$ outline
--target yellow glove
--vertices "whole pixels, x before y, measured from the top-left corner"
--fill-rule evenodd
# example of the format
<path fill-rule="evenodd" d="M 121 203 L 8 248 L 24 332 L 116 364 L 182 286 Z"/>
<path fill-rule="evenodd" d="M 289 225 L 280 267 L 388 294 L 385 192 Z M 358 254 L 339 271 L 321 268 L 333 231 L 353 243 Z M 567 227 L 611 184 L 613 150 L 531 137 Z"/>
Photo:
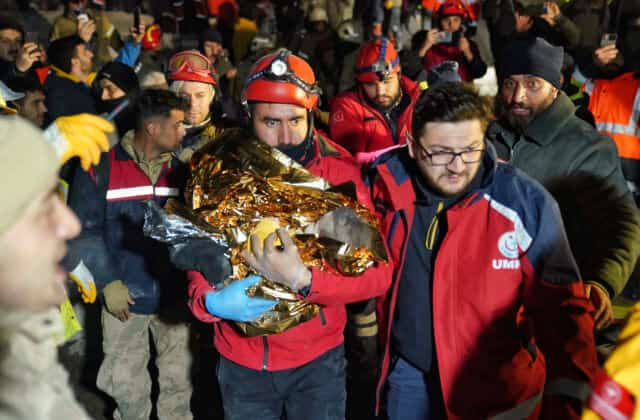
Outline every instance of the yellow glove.
<path fill-rule="evenodd" d="M 103 118 L 90 114 L 80 114 L 71 116 L 60 117 L 44 131 L 45 138 L 53 145 L 60 159 L 61 165 L 71 158 L 76 156 L 80 158 L 83 169 L 89 170 L 90 166 L 99 163 L 101 153 L 109 150 L 109 142 L 106 134 L 114 131 L 114 126 L 108 121 Z"/>
<path fill-rule="evenodd" d="M 640 356 L 640 307 L 640 303 L 636 303 L 626 323 L 619 336 L 614 350 L 604 364 L 604 368 L 609 377 L 609 382 L 605 388 L 607 392 L 593 392 L 583 413 L 582 420 L 593 420 L 602 418 L 595 411 L 603 413 L 617 411 L 623 414 L 623 418 L 640 419 Z M 635 397 L 635 411 L 633 407 L 633 401 Z M 598 383 L 594 388 L 598 389 Z"/>
<path fill-rule="evenodd" d="M 96 299 L 97 294 L 95 282 L 92 274 L 88 268 L 84 264 L 81 260 L 80 263 L 69 273 L 69 277 L 77 286 L 82 298 L 85 303 L 93 303 Z"/>
<path fill-rule="evenodd" d="M 74 336 L 78 332 L 82 331 L 82 327 L 79 322 L 77 318 L 74 310 L 68 298 L 67 298 L 59 307 L 64 328 L 64 338 L 58 338 L 58 344 L 61 344 L 65 341 Z"/>

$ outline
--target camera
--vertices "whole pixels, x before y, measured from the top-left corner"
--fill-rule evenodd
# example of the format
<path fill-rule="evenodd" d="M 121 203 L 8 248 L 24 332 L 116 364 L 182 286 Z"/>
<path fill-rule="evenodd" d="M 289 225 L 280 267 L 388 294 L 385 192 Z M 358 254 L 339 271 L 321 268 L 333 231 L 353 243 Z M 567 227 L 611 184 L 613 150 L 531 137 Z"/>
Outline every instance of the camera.
<path fill-rule="evenodd" d="M 442 31 L 438 33 L 438 43 L 455 44 L 457 44 L 462 36 L 464 32 L 461 30 L 459 30 L 454 32 L 446 31 Z"/>
<path fill-rule="evenodd" d="M 615 33 L 604 33 L 601 38 L 600 46 L 603 47 L 610 45 L 615 45 L 617 41 L 617 34 Z"/>
<path fill-rule="evenodd" d="M 74 12 L 76 16 L 77 21 L 80 23 L 81 23 L 85 22 L 89 20 L 89 18 L 88 14 L 84 12 L 79 10 L 75 10 Z"/>

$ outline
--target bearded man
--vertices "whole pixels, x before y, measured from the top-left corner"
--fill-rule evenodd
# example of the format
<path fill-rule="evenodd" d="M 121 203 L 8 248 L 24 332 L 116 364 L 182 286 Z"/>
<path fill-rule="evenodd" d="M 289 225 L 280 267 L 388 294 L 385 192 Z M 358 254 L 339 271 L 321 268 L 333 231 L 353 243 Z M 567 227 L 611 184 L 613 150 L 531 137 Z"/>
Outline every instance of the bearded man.
<path fill-rule="evenodd" d="M 560 90 L 563 47 L 554 47 L 539 37 L 534 40 L 516 40 L 505 48 L 500 74 L 502 78 L 498 100 L 503 112 L 488 128 L 487 135 L 494 145 L 500 158 L 509 162 L 543 184 L 559 203 L 572 251 L 580 270 L 588 295 L 596 310 L 594 315 L 596 328 L 601 329 L 609 325 L 613 318 L 611 301 L 624 287 L 636 262 L 640 248 L 640 223 L 637 209 L 625 182 L 614 142 L 574 115 L 575 107 L 565 93 Z"/>

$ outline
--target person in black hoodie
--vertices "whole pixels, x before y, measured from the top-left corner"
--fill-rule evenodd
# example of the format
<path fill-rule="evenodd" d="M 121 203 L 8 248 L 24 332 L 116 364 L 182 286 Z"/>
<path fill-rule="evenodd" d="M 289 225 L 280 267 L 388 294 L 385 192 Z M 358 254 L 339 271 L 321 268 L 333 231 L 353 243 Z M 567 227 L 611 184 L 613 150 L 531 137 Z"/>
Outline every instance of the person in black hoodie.
<path fill-rule="evenodd" d="M 126 132 L 135 128 L 135 119 L 134 104 L 140 90 L 139 82 L 136 74 L 132 68 L 119 62 L 109 62 L 99 71 L 93 84 L 93 88 L 97 103 L 97 109 L 99 113 L 108 115 L 113 112 L 117 112 L 114 118 L 114 122 L 117 128 L 119 137 L 122 138 Z M 123 109 L 119 110 L 121 106 Z"/>

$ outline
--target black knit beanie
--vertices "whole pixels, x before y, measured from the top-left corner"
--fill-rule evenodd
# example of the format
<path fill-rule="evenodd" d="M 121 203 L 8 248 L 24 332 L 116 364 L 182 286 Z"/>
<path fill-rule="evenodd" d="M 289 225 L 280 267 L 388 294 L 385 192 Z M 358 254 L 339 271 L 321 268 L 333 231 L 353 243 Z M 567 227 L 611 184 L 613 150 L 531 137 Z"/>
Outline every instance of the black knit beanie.
<path fill-rule="evenodd" d="M 531 75 L 539 77 L 547 81 L 557 88 L 561 89 L 561 73 L 563 61 L 563 48 L 553 46 L 540 37 L 535 39 L 513 40 L 505 47 L 502 54 L 500 75 L 503 79 L 513 75 Z"/>
<path fill-rule="evenodd" d="M 96 78 L 96 82 L 102 79 L 107 79 L 116 85 L 127 94 L 136 94 L 139 90 L 139 84 L 137 76 L 132 68 L 124 64 L 117 62 L 111 62 L 102 67 Z"/>

